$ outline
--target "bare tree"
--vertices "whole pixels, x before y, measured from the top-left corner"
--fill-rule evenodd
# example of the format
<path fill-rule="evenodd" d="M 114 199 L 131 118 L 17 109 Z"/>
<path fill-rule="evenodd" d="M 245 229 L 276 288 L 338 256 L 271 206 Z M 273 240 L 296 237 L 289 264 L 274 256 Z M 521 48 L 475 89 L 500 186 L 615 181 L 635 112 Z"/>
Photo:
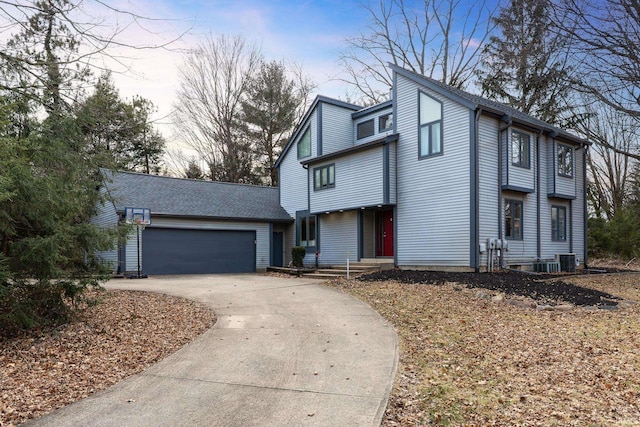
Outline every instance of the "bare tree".
<path fill-rule="evenodd" d="M 564 18 L 555 20 L 565 34 L 574 38 L 579 42 L 573 52 L 575 61 L 580 63 L 582 73 L 574 82 L 577 88 L 614 108 L 627 114 L 640 118 L 640 2 L 636 0 L 560 0 L 555 8 L 558 14 L 562 14 Z"/>
<path fill-rule="evenodd" d="M 175 106 L 175 126 L 183 140 L 194 150 L 207 165 L 207 175 L 211 180 L 241 183 L 252 183 L 256 181 L 252 168 L 252 153 L 250 143 L 243 133 L 241 124 L 242 102 L 247 90 L 250 79 L 260 65 L 261 55 L 258 48 L 247 44 L 241 36 L 232 37 L 222 35 L 207 37 L 204 43 L 197 49 L 188 53 L 180 72 L 181 80 L 177 95 L 178 100 Z"/>
<path fill-rule="evenodd" d="M 572 46 L 572 39 L 554 30 L 555 21 L 552 15 L 553 5 L 552 0 L 513 0 L 503 7 L 493 20 L 497 26 L 496 33 L 491 35 L 487 44 L 483 47 L 482 66 L 477 72 L 481 86 L 483 95 L 504 103 L 549 123 L 565 125 L 573 121 L 576 115 L 572 114 L 571 98 L 572 88 L 569 83 L 574 67 L 569 59 L 569 51 Z"/>
<path fill-rule="evenodd" d="M 588 153 L 587 161 L 589 180 L 588 196 L 594 212 L 598 216 L 610 220 L 627 204 L 631 190 L 632 182 L 630 173 L 638 162 L 639 155 L 630 156 L 629 153 L 637 153 L 640 146 L 640 123 L 632 117 L 602 103 L 598 105 L 586 107 L 585 119 L 578 123 L 577 129 L 594 143 Z"/>
<path fill-rule="evenodd" d="M 401 66 L 417 73 L 431 77 L 458 88 L 464 88 L 472 77 L 482 46 L 494 24 L 490 19 L 493 12 L 489 7 L 486 0 L 474 0 L 467 2 L 460 0 L 424 0 L 415 8 L 401 0 L 380 0 L 363 5 L 369 14 L 369 22 L 364 33 L 357 37 L 347 40 L 348 47 L 341 53 L 340 62 L 349 77 L 345 80 L 367 101 L 381 102 L 392 85 L 392 78 L 387 66 L 388 62 Z"/>
<path fill-rule="evenodd" d="M 79 0 L 0 0 L 0 91 L 32 100 L 45 107 L 48 112 L 64 108 L 74 101 L 80 86 L 87 84 L 87 79 L 93 69 L 104 70 L 95 59 L 99 56 L 107 57 L 126 71 L 131 67 L 126 63 L 132 59 L 115 53 L 113 48 L 142 49 L 166 48 L 183 35 L 164 42 L 148 45 L 133 43 L 125 39 L 125 30 L 135 27 L 147 32 L 144 23 L 156 20 L 110 6 L 101 0 L 86 2 Z M 117 23 L 106 25 L 107 18 L 103 16 L 94 16 L 85 9 L 90 2 L 93 12 L 101 11 L 117 19 Z"/>

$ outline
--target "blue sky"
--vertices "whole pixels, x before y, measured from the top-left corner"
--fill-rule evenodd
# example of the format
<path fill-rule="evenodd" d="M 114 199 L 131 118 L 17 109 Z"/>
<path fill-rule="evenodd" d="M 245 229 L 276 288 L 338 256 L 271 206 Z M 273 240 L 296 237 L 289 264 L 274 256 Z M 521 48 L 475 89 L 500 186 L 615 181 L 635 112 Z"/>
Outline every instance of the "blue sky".
<path fill-rule="evenodd" d="M 248 41 L 258 45 L 267 59 L 294 61 L 302 66 L 305 73 L 313 79 L 317 86 L 316 93 L 342 98 L 347 92 L 345 85 L 334 78 L 341 72 L 337 60 L 345 38 L 359 34 L 366 24 L 367 14 L 357 1 L 319 0 L 302 1 L 286 0 L 265 1 L 253 0 L 154 0 L 146 1 L 118 0 L 108 3 L 115 7 L 159 20 L 142 23 L 149 32 L 132 25 L 126 38 L 142 43 L 152 44 L 171 39 L 185 30 L 189 31 L 180 41 L 172 45 L 175 49 L 186 49 L 197 46 L 207 33 L 235 35 L 240 34 Z M 134 57 L 129 61 L 132 71 L 122 74 L 114 74 L 115 81 L 123 96 L 139 95 L 152 100 L 159 109 L 157 117 L 163 117 L 170 113 L 175 91 L 179 81 L 177 71 L 182 59 L 180 52 L 163 50 L 157 51 L 134 51 Z M 168 126 L 161 126 L 162 132 L 170 139 Z"/>

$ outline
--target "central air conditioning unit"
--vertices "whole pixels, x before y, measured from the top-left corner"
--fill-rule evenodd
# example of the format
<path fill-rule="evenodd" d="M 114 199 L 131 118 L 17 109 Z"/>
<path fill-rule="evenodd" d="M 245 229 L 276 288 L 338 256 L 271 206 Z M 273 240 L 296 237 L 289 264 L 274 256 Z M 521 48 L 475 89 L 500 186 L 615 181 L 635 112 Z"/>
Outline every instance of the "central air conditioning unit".
<path fill-rule="evenodd" d="M 567 253 L 565 254 L 556 254 L 556 260 L 560 265 L 560 271 L 567 272 L 576 272 L 576 253 Z"/>

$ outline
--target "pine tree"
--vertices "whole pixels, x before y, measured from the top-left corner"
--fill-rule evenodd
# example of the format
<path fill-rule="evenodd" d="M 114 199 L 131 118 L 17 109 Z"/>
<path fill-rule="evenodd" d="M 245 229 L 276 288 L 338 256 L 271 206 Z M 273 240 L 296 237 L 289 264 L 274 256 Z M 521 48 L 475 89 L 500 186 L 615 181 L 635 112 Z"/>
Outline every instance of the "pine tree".
<path fill-rule="evenodd" d="M 550 16 L 550 11 L 553 6 L 552 0 L 511 0 L 494 19 L 499 33 L 491 36 L 483 51 L 482 66 L 478 73 L 483 95 L 509 105 L 519 110 L 552 124 L 560 124 L 570 118 L 568 98 L 571 90 L 567 80 L 573 69 L 567 61 L 566 50 L 571 42 L 569 38 L 554 31 L 554 23 Z"/>

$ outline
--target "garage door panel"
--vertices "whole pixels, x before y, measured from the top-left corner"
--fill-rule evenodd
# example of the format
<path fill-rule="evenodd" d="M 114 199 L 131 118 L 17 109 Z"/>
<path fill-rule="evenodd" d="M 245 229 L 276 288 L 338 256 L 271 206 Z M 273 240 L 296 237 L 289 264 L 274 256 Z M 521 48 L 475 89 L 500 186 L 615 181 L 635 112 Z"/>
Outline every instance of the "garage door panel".
<path fill-rule="evenodd" d="M 160 228 L 146 228 L 143 233 L 142 266 L 145 274 L 198 274 L 255 272 L 255 243 L 256 233 L 252 231 L 218 230 L 195 230 Z"/>

